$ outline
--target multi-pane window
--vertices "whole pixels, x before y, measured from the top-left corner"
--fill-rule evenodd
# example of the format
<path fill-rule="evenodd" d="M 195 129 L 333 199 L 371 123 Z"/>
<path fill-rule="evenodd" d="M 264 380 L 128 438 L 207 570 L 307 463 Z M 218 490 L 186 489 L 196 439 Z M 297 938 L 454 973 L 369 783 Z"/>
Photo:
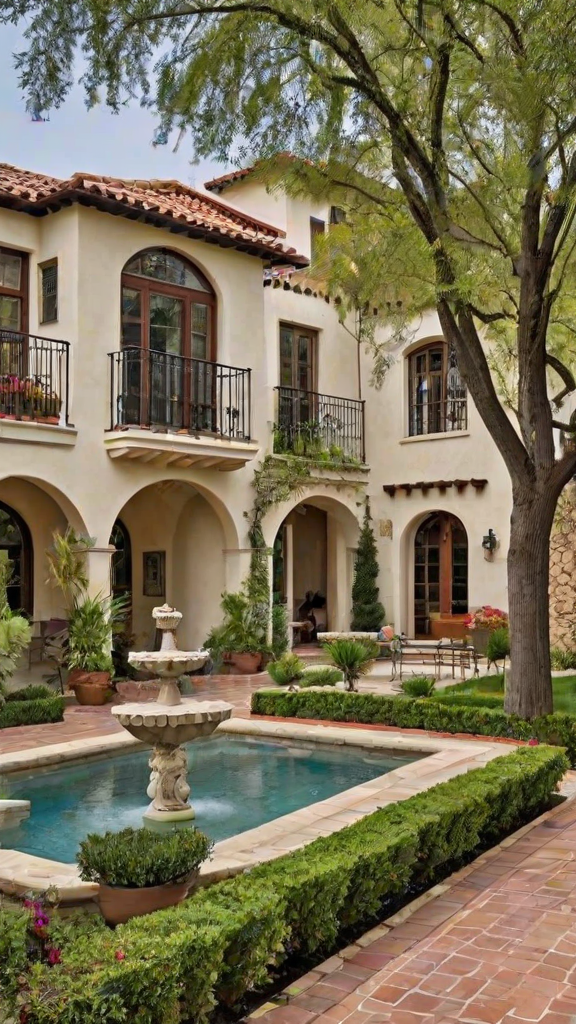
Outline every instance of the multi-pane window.
<path fill-rule="evenodd" d="M 26 332 L 27 326 L 27 283 L 28 259 L 26 254 L 16 251 L 0 247 L 0 329 Z"/>
<path fill-rule="evenodd" d="M 58 318 L 58 268 L 57 261 L 52 261 L 40 267 L 41 279 L 41 323 L 55 322 Z"/>
<path fill-rule="evenodd" d="M 318 242 L 319 238 L 324 236 L 325 232 L 325 221 L 311 216 L 310 221 L 311 260 L 314 261 L 318 254 Z"/>
<path fill-rule="evenodd" d="M 416 534 L 414 552 L 414 614 L 416 635 L 428 635 L 431 631 L 431 620 L 445 617 L 466 615 L 468 608 L 468 540 L 465 528 L 457 518 L 446 513 L 433 513 L 424 520 Z"/>
<path fill-rule="evenodd" d="M 448 432 L 467 429 L 467 390 L 459 372 L 454 351 L 445 342 L 439 341 L 418 350 L 409 357 L 409 434 L 413 436 Z"/>

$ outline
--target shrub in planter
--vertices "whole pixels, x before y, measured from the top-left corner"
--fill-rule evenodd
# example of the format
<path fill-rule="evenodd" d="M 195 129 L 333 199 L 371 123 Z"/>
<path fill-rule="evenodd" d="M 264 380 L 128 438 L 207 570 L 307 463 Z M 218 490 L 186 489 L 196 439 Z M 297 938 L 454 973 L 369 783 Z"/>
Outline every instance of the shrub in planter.
<path fill-rule="evenodd" d="M 221 604 L 224 619 L 221 625 L 212 629 L 204 645 L 210 652 L 215 661 L 223 660 L 228 661 L 242 674 L 256 672 L 261 665 L 263 652 L 267 652 L 266 631 L 262 623 L 262 617 L 258 608 L 245 592 L 223 594 Z"/>
<path fill-rule="evenodd" d="M 425 698 L 429 697 L 433 694 L 435 687 L 435 679 L 432 677 L 423 675 L 415 675 L 402 681 L 401 686 L 402 692 L 408 696 L 419 698 Z"/>
<path fill-rule="evenodd" d="M 64 697 L 54 695 L 44 699 L 7 701 L 0 709 L 0 729 L 26 725 L 44 724 L 58 722 L 63 720 L 65 704 Z"/>
<path fill-rule="evenodd" d="M 509 631 L 506 626 L 500 626 L 490 632 L 487 643 L 486 654 L 489 664 L 496 663 L 503 660 L 510 655 L 510 642 Z"/>
<path fill-rule="evenodd" d="M 210 853 L 213 845 L 205 834 L 194 828 L 173 828 L 168 832 L 155 832 L 147 828 L 134 829 L 128 828 L 116 833 L 108 832 L 103 835 L 91 834 L 81 843 L 77 858 L 81 878 L 86 881 L 98 882 L 100 886 L 98 899 L 103 915 L 109 923 L 116 924 L 127 920 L 131 917 L 147 913 L 176 903 L 185 898 L 198 873 L 200 865 Z"/>

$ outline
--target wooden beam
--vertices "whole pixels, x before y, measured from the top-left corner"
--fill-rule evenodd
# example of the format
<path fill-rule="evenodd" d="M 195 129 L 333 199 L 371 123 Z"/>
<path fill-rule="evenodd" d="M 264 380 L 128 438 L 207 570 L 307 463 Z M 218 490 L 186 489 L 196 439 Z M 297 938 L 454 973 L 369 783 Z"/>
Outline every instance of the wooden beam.
<path fill-rule="evenodd" d="M 129 453 L 131 449 L 127 447 L 123 447 L 121 448 L 108 448 L 108 453 L 110 457 L 115 459 L 125 457 Z"/>

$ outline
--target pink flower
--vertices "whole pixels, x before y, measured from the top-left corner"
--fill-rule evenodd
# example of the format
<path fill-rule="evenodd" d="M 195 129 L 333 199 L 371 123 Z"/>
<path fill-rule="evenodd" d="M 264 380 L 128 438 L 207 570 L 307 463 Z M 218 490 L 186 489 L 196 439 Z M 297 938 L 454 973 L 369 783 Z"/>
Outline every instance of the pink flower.
<path fill-rule="evenodd" d="M 61 951 L 56 948 L 51 948 L 48 950 L 48 954 L 47 958 L 50 965 L 55 965 L 61 963 Z"/>
<path fill-rule="evenodd" d="M 528 741 L 528 746 L 534 746 L 539 745 L 539 741 L 537 738 L 533 737 Z"/>
<path fill-rule="evenodd" d="M 116 960 L 120 961 L 124 960 L 126 956 L 125 953 L 121 950 L 116 950 L 114 955 Z"/>

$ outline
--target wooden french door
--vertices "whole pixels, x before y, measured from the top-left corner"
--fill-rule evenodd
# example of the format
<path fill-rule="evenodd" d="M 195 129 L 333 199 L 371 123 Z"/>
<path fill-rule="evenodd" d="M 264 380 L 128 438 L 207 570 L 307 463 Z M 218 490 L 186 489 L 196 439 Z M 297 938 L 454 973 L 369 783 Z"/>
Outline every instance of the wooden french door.
<path fill-rule="evenodd" d="M 215 298 L 208 285 L 195 269 L 175 255 L 160 250 L 142 254 L 128 264 L 122 276 L 122 348 L 130 350 L 123 362 L 125 406 L 124 411 L 125 422 L 158 424 L 173 429 L 187 428 L 210 431 L 215 429 L 217 376 L 213 362 L 216 356 L 215 321 Z"/>
<path fill-rule="evenodd" d="M 414 607 L 415 635 L 429 635 L 431 631 L 431 619 L 465 615 L 468 610 L 468 545 L 467 534 L 460 520 L 446 513 L 432 513 L 421 525 L 416 534 L 414 552 Z"/>
<path fill-rule="evenodd" d="M 315 389 L 316 383 L 316 362 L 317 332 L 309 329 L 287 324 L 280 324 L 280 354 L 279 425 L 291 440 L 302 425 L 313 423 L 315 419 L 316 405 Z"/>

